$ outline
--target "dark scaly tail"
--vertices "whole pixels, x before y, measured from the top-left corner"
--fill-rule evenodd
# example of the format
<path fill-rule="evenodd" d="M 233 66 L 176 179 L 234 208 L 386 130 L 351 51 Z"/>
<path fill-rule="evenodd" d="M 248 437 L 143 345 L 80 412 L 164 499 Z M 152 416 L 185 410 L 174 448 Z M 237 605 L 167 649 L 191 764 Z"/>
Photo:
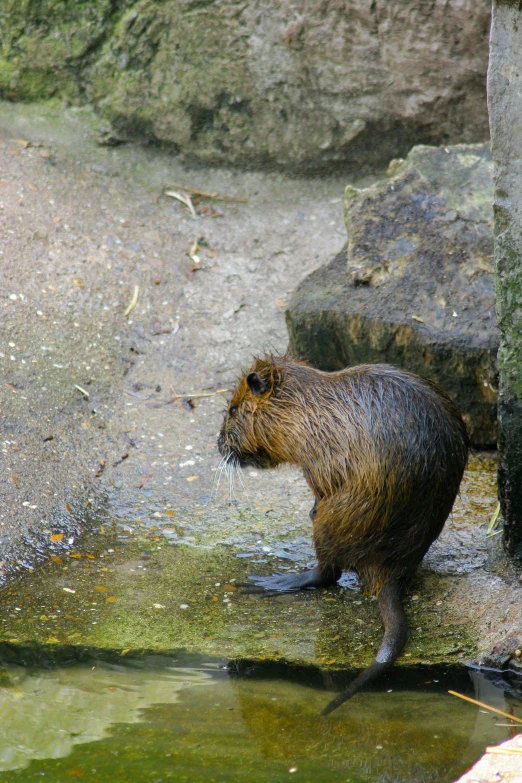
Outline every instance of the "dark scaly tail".
<path fill-rule="evenodd" d="M 408 633 L 407 621 L 402 602 L 400 587 L 394 583 L 389 583 L 383 587 L 378 598 L 379 607 L 384 624 L 385 632 L 379 649 L 371 665 L 360 674 L 356 678 L 350 685 L 328 704 L 321 714 L 328 715 L 358 692 L 369 682 L 373 680 L 393 664 L 406 644 Z"/>

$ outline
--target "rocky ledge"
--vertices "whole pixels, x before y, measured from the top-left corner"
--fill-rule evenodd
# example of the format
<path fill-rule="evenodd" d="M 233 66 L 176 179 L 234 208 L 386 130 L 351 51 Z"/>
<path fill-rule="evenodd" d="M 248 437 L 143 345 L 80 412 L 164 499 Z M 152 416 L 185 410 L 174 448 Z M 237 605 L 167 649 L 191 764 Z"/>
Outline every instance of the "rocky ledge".
<path fill-rule="evenodd" d="M 492 217 L 492 164 L 489 146 L 481 144 L 446 147 L 416 146 L 405 161 L 392 161 L 388 180 L 360 191 L 348 186 L 345 193 L 345 217 L 349 238 L 348 245 L 328 264 L 309 275 L 296 290 L 286 315 L 292 351 L 321 369 L 333 370 L 363 362 L 383 362 L 398 365 L 434 380 L 449 393 L 463 411 L 474 446 L 492 447 L 496 444 L 497 356 L 499 340 L 495 311 Z"/>

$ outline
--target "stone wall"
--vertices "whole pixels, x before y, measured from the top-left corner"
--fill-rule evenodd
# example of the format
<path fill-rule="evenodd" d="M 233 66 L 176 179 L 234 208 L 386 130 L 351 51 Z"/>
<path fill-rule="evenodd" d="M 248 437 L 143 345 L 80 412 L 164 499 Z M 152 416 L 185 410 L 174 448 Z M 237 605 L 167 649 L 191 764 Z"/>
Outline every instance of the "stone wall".
<path fill-rule="evenodd" d="M 161 141 L 197 160 L 241 166 L 283 167 L 296 171 L 332 171 L 376 167 L 405 152 L 415 143 L 478 142 L 488 138 L 485 86 L 488 51 L 489 0 L 305 0 L 215 0 L 89 0 L 2 0 L 0 7 L 0 94 L 14 101 L 61 96 L 74 103 L 92 102 L 112 124 L 111 140 L 133 137 Z"/>

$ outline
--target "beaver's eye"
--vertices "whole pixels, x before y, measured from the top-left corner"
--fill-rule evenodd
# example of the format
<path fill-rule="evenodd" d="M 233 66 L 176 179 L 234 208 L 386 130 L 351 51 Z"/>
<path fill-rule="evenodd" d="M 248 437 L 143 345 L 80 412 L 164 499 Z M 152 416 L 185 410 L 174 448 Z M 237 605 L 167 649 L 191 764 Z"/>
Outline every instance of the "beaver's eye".
<path fill-rule="evenodd" d="M 237 412 L 238 408 L 237 406 L 232 406 L 229 410 L 229 414 L 230 416 L 234 416 Z"/>

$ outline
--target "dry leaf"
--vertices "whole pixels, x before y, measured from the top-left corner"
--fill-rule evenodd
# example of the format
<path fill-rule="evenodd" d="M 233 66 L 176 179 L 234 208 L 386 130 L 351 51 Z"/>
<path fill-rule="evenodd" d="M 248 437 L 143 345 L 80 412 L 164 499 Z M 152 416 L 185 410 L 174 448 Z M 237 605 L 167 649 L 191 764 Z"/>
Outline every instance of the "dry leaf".
<path fill-rule="evenodd" d="M 64 536 L 64 534 L 60 534 L 55 534 L 50 536 L 50 540 L 54 542 L 59 542 L 63 540 Z"/>

